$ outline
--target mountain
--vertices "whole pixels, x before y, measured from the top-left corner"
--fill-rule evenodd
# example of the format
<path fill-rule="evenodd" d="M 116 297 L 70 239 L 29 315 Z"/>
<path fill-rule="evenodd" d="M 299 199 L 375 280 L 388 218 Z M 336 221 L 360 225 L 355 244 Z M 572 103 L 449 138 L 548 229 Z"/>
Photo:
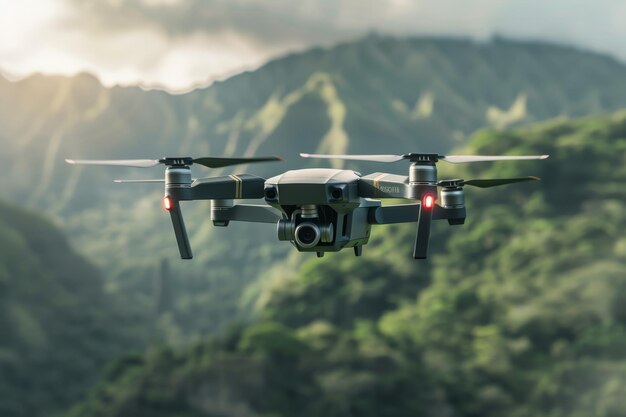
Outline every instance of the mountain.
<path fill-rule="evenodd" d="M 438 247 L 428 262 L 417 263 L 399 252 L 409 252 L 415 228 L 394 225 L 380 232 L 370 248 L 371 257 L 328 257 L 308 260 L 296 275 L 277 277 L 265 297 L 257 322 L 232 328 L 226 333 L 182 349 L 164 347 L 143 355 L 131 355 L 118 359 L 88 399 L 74 407 L 68 416 L 266 416 L 489 416 L 626 417 L 626 311 L 623 304 L 626 291 L 626 188 L 626 111 L 612 115 L 546 123 L 505 131 L 486 130 L 473 135 L 466 148 L 473 153 L 547 153 L 552 156 L 546 161 L 476 164 L 451 170 L 448 174 L 464 178 L 539 174 L 544 181 L 485 190 L 467 190 L 468 222 L 463 226 L 438 225 L 431 238 Z"/>
<path fill-rule="evenodd" d="M 160 191 L 156 185 L 114 185 L 111 178 L 160 178 L 163 171 L 66 166 L 63 157 L 103 158 L 156 157 L 166 155 L 228 155 L 277 154 L 286 157 L 285 163 L 242 166 L 225 172 L 246 172 L 268 176 L 289 168 L 313 166 L 317 161 L 301 161 L 296 155 L 302 151 L 376 153 L 419 151 L 446 151 L 465 144 L 467 135 L 486 125 L 500 128 L 553 118 L 613 111 L 623 106 L 626 95 L 626 66 L 610 57 L 569 47 L 533 42 L 520 42 L 496 38 L 484 43 L 451 38 L 399 38 L 372 36 L 328 49 L 319 48 L 277 59 L 252 72 L 244 73 L 202 89 L 179 95 L 130 87 L 105 88 L 93 77 L 85 74 L 70 78 L 35 76 L 13 83 L 0 81 L 0 162 L 9 175 L 0 176 L 0 186 L 15 199 L 56 219 L 77 246 L 106 273 L 108 289 L 128 297 L 128 303 L 150 309 L 154 307 L 152 287 L 160 259 L 170 258 L 177 291 L 172 301 L 173 332 L 177 328 L 190 335 L 215 331 L 234 318 L 245 317 L 255 296 L 248 285 L 259 280 L 259 274 L 271 275 L 272 266 L 293 250 L 287 242 L 277 242 L 273 226 L 234 224 L 225 229 L 213 228 L 207 218 L 208 203 L 187 204 L 184 208 L 196 258 L 193 262 L 178 262 L 170 223 L 160 208 Z M 381 166 L 348 163 L 347 167 L 366 172 Z M 220 174 L 225 171 L 196 168 L 195 176 Z M 402 173 L 405 168 L 399 165 L 388 169 Z"/>
<path fill-rule="evenodd" d="M 73 249 L 61 232 L 46 219 L 0 201 L 0 415 L 9 417 L 28 416 L 46 416 L 60 411 L 79 400 L 85 392 L 100 376 L 106 363 L 118 354 L 144 345 L 145 331 L 132 323 L 138 314 L 103 291 L 103 279 L 99 272 Z"/>

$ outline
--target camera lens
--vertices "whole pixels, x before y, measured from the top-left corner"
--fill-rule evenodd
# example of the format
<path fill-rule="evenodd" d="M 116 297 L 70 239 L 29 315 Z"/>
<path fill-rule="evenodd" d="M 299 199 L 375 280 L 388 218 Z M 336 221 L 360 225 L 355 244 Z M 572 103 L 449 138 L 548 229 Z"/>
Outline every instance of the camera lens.
<path fill-rule="evenodd" d="M 342 190 L 338 188 L 334 188 L 331 192 L 331 194 L 332 198 L 336 200 L 341 199 L 343 194 Z"/>
<path fill-rule="evenodd" d="M 311 248 L 315 246 L 319 243 L 320 239 L 320 230 L 318 226 L 312 223 L 303 223 L 296 227 L 295 234 L 295 240 L 301 247 L 306 248 Z"/>
<path fill-rule="evenodd" d="M 304 227 L 299 230 L 299 232 L 298 236 L 300 241 L 305 244 L 309 244 L 313 242 L 315 239 L 316 235 L 315 230 L 311 227 Z"/>

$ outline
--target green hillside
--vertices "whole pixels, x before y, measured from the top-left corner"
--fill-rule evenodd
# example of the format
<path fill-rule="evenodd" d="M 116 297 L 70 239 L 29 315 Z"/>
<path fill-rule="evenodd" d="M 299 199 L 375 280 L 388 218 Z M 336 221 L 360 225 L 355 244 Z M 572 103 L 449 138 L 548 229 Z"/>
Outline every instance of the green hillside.
<path fill-rule="evenodd" d="M 468 190 L 468 223 L 455 229 L 439 224 L 431 237 L 436 248 L 428 262 L 415 262 L 407 256 L 412 243 L 413 227 L 400 226 L 378 231 L 367 258 L 332 256 L 310 259 L 295 276 L 278 276 L 261 299 L 260 319 L 249 325 L 234 327 L 222 336 L 183 349 L 159 348 L 144 356 L 127 356 L 114 362 L 102 382 L 67 416 L 321 416 L 492 416 L 613 417 L 626 415 L 626 316 L 624 306 L 626 273 L 626 113 L 547 123 L 521 129 L 479 132 L 470 139 L 467 150 L 473 153 L 550 153 L 549 161 L 473 164 L 445 174 L 464 177 L 541 175 L 543 182 L 486 190 Z"/>
<path fill-rule="evenodd" d="M 104 294 L 102 277 L 96 269 L 69 247 L 67 240 L 52 224 L 40 217 L 0 202 L 0 415 L 8 417 L 29 417 L 50 415 L 75 403 L 100 376 L 105 364 L 114 357 L 144 343 L 146 331 L 134 326 L 136 312 Z"/>
<path fill-rule="evenodd" d="M 419 151 L 445 151 L 464 144 L 468 135 L 487 124 L 499 128 L 548 119 L 612 111 L 624 106 L 626 94 L 626 66 L 607 56 L 556 45 L 495 39 L 485 42 L 448 38 L 399 38 L 372 36 L 326 49 L 319 48 L 277 59 L 255 70 L 186 94 L 177 95 L 137 88 L 105 88 L 93 77 L 84 74 L 71 78 L 35 76 L 13 83 L 0 81 L 0 162 L 11 175 L 0 176 L 0 187 L 30 207 L 55 218 L 77 247 L 106 273 L 107 289 L 129 298 L 127 302 L 147 310 L 155 308 L 152 286 L 161 259 L 170 258 L 176 284 L 167 329 L 179 341 L 182 335 L 204 334 L 218 330 L 234 318 L 247 317 L 250 309 L 242 295 L 254 300 L 253 290 L 247 287 L 293 250 L 286 242 L 276 242 L 274 226 L 234 224 L 225 230 L 213 228 L 207 218 L 208 203 L 187 204 L 184 208 L 196 257 L 193 262 L 179 262 L 170 223 L 160 207 L 161 188 L 157 185 L 115 185 L 112 178 L 160 178 L 163 171 L 67 166 L 62 158 L 158 157 L 164 155 L 194 155 L 279 154 L 286 158 L 285 163 L 240 166 L 232 171 L 271 175 L 296 166 L 311 166 L 318 161 L 302 161 L 296 154 L 302 151 L 371 153 Z M 196 167 L 195 176 L 217 175 L 223 171 Z M 379 170 L 381 166 L 352 164 L 361 171 Z M 388 169 L 405 172 L 399 164 Z"/>

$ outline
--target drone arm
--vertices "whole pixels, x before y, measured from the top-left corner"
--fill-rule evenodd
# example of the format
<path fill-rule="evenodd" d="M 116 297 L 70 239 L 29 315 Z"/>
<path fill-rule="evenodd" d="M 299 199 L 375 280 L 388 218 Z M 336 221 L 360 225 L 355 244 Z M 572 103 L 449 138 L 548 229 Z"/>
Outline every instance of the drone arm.
<path fill-rule="evenodd" d="M 391 224 L 398 223 L 417 222 L 419 218 L 420 204 L 416 203 L 417 204 L 407 204 L 380 206 L 371 208 L 368 214 L 368 223 L 373 224 Z"/>
<path fill-rule="evenodd" d="M 194 200 L 209 200 L 232 199 L 255 199 L 264 197 L 264 185 L 265 181 L 263 178 L 247 174 L 233 175 L 209 178 L 197 179 L 193 183 L 187 190 L 188 197 L 185 199 Z"/>
<path fill-rule="evenodd" d="M 237 221 L 263 223 L 269 223 L 276 224 L 279 220 L 283 218 L 282 214 L 277 210 L 269 206 L 263 205 L 251 205 L 245 204 L 230 206 L 218 206 L 214 205 L 211 212 L 211 218 L 215 225 L 227 225 L 229 221 Z"/>
<path fill-rule="evenodd" d="M 466 207 L 459 207 L 445 208 L 438 205 L 435 205 L 432 216 L 432 220 L 448 220 L 451 225 L 463 224 L 466 217 Z"/>
<path fill-rule="evenodd" d="M 398 223 L 417 222 L 417 232 L 413 255 L 414 259 L 425 259 L 427 255 L 431 223 L 433 219 L 447 219 L 446 210 L 436 205 L 431 209 L 426 208 L 419 202 L 414 204 L 408 204 L 373 207 L 368 214 L 368 222 L 371 224 L 391 224 Z"/>
<path fill-rule="evenodd" d="M 169 211 L 181 258 L 184 259 L 192 259 L 193 256 L 185 225 L 179 201 L 175 199 L 169 198 Z"/>
<path fill-rule="evenodd" d="M 406 204 L 372 207 L 368 214 L 368 223 L 373 225 L 418 222 L 419 218 L 420 203 Z M 432 211 L 432 220 L 464 220 L 466 216 L 466 211 L 465 207 L 455 208 L 445 208 L 438 205 L 435 205 Z"/>
<path fill-rule="evenodd" d="M 407 198 L 407 189 L 409 180 L 407 176 L 403 176 L 378 172 L 359 178 L 358 187 L 359 196 L 365 198 Z"/>

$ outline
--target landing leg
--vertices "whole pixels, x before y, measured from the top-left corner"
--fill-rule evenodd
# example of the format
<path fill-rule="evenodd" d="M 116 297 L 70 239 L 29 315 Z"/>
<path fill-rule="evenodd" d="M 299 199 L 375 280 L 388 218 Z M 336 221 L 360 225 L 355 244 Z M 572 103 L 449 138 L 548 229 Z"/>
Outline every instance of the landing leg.
<path fill-rule="evenodd" d="M 417 232 L 413 256 L 416 259 L 426 259 L 428 250 L 429 238 L 431 226 L 432 217 L 433 209 L 427 209 L 422 206 L 419 215 Z"/>

